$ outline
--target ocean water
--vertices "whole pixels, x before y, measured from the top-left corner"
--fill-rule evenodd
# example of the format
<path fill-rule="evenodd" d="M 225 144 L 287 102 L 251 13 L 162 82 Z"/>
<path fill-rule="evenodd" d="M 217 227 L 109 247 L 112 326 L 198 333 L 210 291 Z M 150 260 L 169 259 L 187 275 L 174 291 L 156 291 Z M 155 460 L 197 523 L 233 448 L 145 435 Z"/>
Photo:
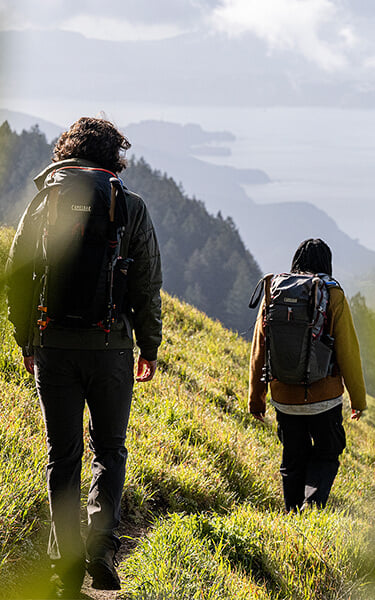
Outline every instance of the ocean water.
<path fill-rule="evenodd" d="M 367 247 L 375 250 L 375 111 L 324 109 L 299 109 L 279 108 L 266 110 L 250 109 L 243 112 L 241 126 L 237 126 L 234 119 L 231 129 L 238 139 L 231 145 L 232 155 L 223 159 L 213 158 L 212 162 L 242 167 L 259 168 L 265 170 L 272 180 L 270 184 L 263 186 L 246 186 L 246 191 L 257 203 L 306 201 L 315 204 L 333 218 L 341 229 Z"/>
<path fill-rule="evenodd" d="M 149 119 L 155 119 L 181 123 L 198 123 L 205 129 L 215 131 L 228 130 L 235 134 L 236 140 L 230 144 L 231 156 L 203 158 L 217 164 L 230 165 L 242 168 L 258 168 L 267 172 L 273 183 L 261 186 L 247 186 L 246 190 L 255 202 L 262 203 L 290 201 L 295 202 L 308 201 L 322 209 L 333 218 L 341 229 L 367 247 L 375 250 L 375 110 L 340 109 L 332 108 L 255 108 L 191 106 L 176 106 L 127 103 L 120 101 L 103 104 L 91 101 L 62 103 L 58 98 L 55 102 L 39 100 L 28 102 L 13 99 L 6 107 L 42 117 L 64 126 L 68 125 L 83 114 L 97 114 L 102 110 L 117 124 L 123 126 L 129 123 Z"/>
<path fill-rule="evenodd" d="M 335 220 L 338 226 L 347 234 L 369 248 L 375 250 L 375 110 L 365 110 L 322 108 L 270 108 L 186 107 L 153 107 L 150 115 L 150 107 L 137 106 L 135 111 L 141 115 L 135 120 L 130 106 L 127 110 L 128 119 L 122 123 L 149 118 L 154 118 L 181 123 L 194 122 L 206 129 L 215 131 L 228 130 L 235 134 L 237 140 L 230 144 L 231 156 L 204 158 L 218 164 L 231 165 L 242 168 L 259 168 L 267 172 L 273 183 L 262 186 L 247 186 L 246 190 L 256 203 L 291 201 L 295 202 L 308 201 L 322 209 Z"/>

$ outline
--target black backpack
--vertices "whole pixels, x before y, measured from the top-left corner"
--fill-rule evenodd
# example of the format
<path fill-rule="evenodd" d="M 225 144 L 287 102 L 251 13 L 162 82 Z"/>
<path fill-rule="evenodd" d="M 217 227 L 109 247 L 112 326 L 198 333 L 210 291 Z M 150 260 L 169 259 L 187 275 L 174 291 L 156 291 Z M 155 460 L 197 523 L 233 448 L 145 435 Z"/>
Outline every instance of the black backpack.
<path fill-rule="evenodd" d="M 87 167 L 67 166 L 55 170 L 47 178 L 45 187 L 37 194 L 44 197 L 34 214 L 40 225 L 35 259 L 34 278 L 39 284 L 39 306 L 40 316 L 38 323 L 42 339 L 45 328 L 52 326 L 88 328 L 99 327 L 105 331 L 105 342 L 107 346 L 111 325 L 121 310 L 126 290 L 126 277 L 130 260 L 119 255 L 121 239 L 124 234 L 127 221 L 126 201 L 121 181 L 112 173 L 103 169 Z"/>
<path fill-rule="evenodd" d="M 339 287 L 337 282 L 325 274 L 311 274 L 284 273 L 275 276 L 269 275 L 260 281 L 252 296 L 249 306 L 253 309 L 259 302 L 262 290 L 258 288 L 262 282 L 265 293 L 264 321 L 265 339 L 265 361 L 263 379 L 267 383 L 273 379 L 290 384 L 302 384 L 307 386 L 326 377 L 329 373 L 332 363 L 334 340 L 327 332 L 327 308 L 329 300 L 328 288 L 332 286 Z"/>

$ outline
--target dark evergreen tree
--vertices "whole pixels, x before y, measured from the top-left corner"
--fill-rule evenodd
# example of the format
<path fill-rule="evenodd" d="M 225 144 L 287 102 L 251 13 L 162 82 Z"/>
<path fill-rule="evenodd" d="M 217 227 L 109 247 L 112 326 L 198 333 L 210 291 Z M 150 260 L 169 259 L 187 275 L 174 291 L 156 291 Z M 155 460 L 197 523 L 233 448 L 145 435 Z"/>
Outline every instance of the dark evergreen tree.
<path fill-rule="evenodd" d="M 220 213 L 216 217 L 209 214 L 202 202 L 188 198 L 181 188 L 168 176 L 152 169 L 143 159 L 132 159 L 123 175 L 126 185 L 141 195 L 146 201 L 155 225 L 160 242 L 164 273 L 164 287 L 168 292 L 176 295 L 199 308 L 212 317 L 219 319 L 227 326 L 241 332 L 248 328 L 251 316 L 247 307 L 250 293 L 261 275 L 259 268 L 251 254 L 247 251 L 231 218 L 224 219 Z"/>
<path fill-rule="evenodd" d="M 122 176 L 127 186 L 145 199 L 156 227 L 161 249 L 165 290 L 196 306 L 212 317 L 219 319 L 227 326 L 241 332 L 248 328 L 251 316 L 247 306 L 250 293 L 261 275 L 258 266 L 250 253 L 246 249 L 231 218 L 210 215 L 202 202 L 187 197 L 182 188 L 171 177 L 154 170 L 142 159 L 132 159 Z M 18 135 L 6 121 L 0 128 L 0 221 L 15 225 L 27 204 L 36 192 L 32 178 L 51 160 L 52 148 L 37 126 Z"/>
<path fill-rule="evenodd" d="M 40 132 L 38 125 L 33 126 L 30 131 L 23 131 L 20 135 L 10 129 L 9 124 L 5 121 L 0 128 L 0 220 L 13 225 L 17 222 L 25 207 L 36 191 L 32 179 L 43 166 L 49 162 L 52 151 L 51 147 L 47 142 L 45 135 Z"/>
<path fill-rule="evenodd" d="M 375 395 L 375 312 L 367 307 L 365 299 L 359 292 L 351 299 L 350 304 L 355 326 L 359 340 L 364 373 L 367 391 L 370 395 Z"/>

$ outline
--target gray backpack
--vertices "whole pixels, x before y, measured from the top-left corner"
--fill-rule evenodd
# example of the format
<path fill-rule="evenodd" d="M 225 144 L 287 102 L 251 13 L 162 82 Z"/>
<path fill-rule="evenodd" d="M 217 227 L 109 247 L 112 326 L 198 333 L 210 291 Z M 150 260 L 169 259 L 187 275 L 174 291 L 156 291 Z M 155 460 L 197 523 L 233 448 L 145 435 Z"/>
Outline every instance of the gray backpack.
<path fill-rule="evenodd" d="M 320 380 L 328 375 L 332 361 L 334 339 L 326 333 L 327 310 L 329 295 L 328 286 L 338 286 L 338 282 L 323 274 L 310 274 L 284 273 L 274 276 L 267 276 L 259 283 L 263 282 L 266 296 L 264 315 L 265 343 L 265 362 L 263 380 L 267 383 L 272 380 L 277 380 L 284 383 L 309 385 Z M 260 294 L 254 307 L 255 289 L 249 307 L 254 308 L 259 301 Z"/>

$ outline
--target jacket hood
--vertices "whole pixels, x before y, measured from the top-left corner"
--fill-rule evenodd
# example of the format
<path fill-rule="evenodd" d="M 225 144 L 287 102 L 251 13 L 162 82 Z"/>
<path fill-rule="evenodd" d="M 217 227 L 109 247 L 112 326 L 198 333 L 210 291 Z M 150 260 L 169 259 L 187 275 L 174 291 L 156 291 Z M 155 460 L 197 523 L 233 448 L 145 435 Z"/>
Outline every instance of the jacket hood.
<path fill-rule="evenodd" d="M 46 177 L 54 170 L 66 166 L 80 166 L 87 167 L 100 168 L 100 165 L 88 160 L 77 158 L 73 158 L 55 162 L 50 164 L 34 178 L 34 182 L 39 191 L 43 188 Z"/>

